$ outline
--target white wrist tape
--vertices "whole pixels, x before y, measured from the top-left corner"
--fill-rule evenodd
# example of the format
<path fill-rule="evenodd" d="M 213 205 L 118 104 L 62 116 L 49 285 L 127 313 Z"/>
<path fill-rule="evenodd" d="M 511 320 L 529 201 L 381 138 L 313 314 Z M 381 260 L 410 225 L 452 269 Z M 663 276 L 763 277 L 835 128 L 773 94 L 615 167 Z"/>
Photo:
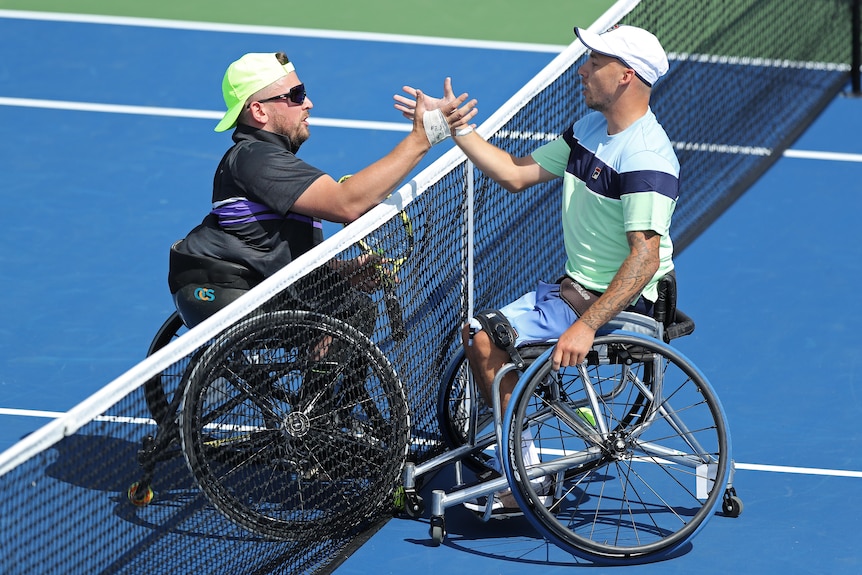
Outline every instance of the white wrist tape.
<path fill-rule="evenodd" d="M 450 128 L 441 109 L 425 111 L 423 115 L 423 123 L 427 138 L 432 146 L 443 141 L 450 136 Z"/>
<path fill-rule="evenodd" d="M 459 137 L 464 136 L 474 131 L 473 127 L 468 125 L 468 126 L 461 128 L 457 129 L 455 132 L 455 136 Z"/>

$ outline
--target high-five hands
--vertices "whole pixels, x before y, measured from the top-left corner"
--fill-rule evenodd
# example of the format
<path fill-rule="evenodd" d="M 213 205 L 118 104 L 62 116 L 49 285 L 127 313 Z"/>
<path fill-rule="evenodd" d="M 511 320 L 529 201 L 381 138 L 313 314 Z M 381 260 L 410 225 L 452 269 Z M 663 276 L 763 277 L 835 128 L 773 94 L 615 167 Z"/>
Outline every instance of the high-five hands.
<path fill-rule="evenodd" d="M 395 101 L 394 107 L 401 112 L 403 116 L 413 122 L 417 105 L 416 99 L 421 93 L 424 107 L 423 123 L 429 140 L 433 145 L 446 138 L 452 133 L 456 135 L 463 135 L 472 131 L 476 125 L 469 122 L 478 112 L 476 99 L 467 101 L 468 96 L 466 92 L 457 97 L 454 94 L 451 83 L 451 78 L 447 77 L 444 82 L 444 93 L 442 98 L 436 98 L 423 93 L 411 86 L 404 86 L 402 90 L 412 98 L 396 94 L 393 97 Z"/>

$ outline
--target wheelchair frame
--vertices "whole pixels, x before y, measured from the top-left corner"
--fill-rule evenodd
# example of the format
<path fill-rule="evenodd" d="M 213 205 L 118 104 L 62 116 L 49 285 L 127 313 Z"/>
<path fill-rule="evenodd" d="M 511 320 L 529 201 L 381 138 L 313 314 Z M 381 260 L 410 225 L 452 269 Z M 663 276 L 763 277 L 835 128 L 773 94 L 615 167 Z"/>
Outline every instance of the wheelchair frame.
<path fill-rule="evenodd" d="M 518 368 L 507 363 L 494 379 L 492 408 L 483 407 L 462 351 L 452 361 L 441 386 L 438 415 L 449 450 L 421 464 L 406 462 L 410 432 L 409 412 L 402 384 L 380 349 L 356 329 L 335 318 L 305 311 L 268 311 L 248 317 L 187 358 L 144 384 L 147 404 L 158 425 L 156 435 L 144 437 L 138 456 L 143 476 L 127 490 L 130 502 L 141 507 L 154 500 L 152 485 L 157 463 L 182 454 L 198 486 L 217 510 L 236 524 L 268 538 L 289 539 L 311 532 L 315 538 L 344 534 L 345 525 L 361 531 L 366 523 L 401 500 L 409 517 L 424 515 L 425 505 L 417 491 L 417 479 L 452 463 L 456 468 L 456 486 L 452 491 L 432 491 L 429 534 L 436 545 L 446 537 L 444 513 L 447 508 L 484 495 L 488 500 L 480 519 L 491 519 L 493 494 L 508 489 L 525 516 L 542 536 L 575 556 L 601 563 L 637 563 L 666 557 L 691 540 L 720 505 L 725 515 L 738 517 L 743 506 L 733 487 L 730 435 L 722 406 L 704 375 L 665 340 L 692 332 L 693 322 L 680 313 L 683 322 L 664 324 L 646 316 L 624 311 L 598 334 L 585 363 L 556 373 L 550 363 L 553 341 L 521 354 L 527 361 L 504 414 L 498 401 L 501 378 Z M 487 451 L 498 445 L 503 473 L 470 486 L 464 482 L 463 465 L 477 472 L 488 469 Z M 174 315 L 158 331 L 149 354 L 170 342 L 184 328 Z M 522 444 L 527 429 L 538 450 L 539 462 L 524 458 Z M 348 372 L 359 362 L 363 375 L 359 386 Z M 539 493 L 534 483 L 548 477 L 550 493 Z M 300 366 L 302 358 L 315 357 L 314 367 Z M 324 461 L 318 454 L 337 453 L 338 457 Z M 363 383 L 371 372 L 374 390 Z M 362 360 L 349 358 L 358 350 Z M 247 470 L 262 468 L 262 476 Z M 349 405 L 337 403 L 345 395 Z"/>
<path fill-rule="evenodd" d="M 499 388 L 503 376 L 518 369 L 510 362 L 493 379 L 493 406 L 489 412 L 469 375 L 462 349 L 453 359 L 442 384 L 438 412 L 450 450 L 421 464 L 406 464 L 404 480 L 407 515 L 418 518 L 426 508 L 416 488 L 418 478 L 454 463 L 456 484 L 453 489 L 432 491 L 429 533 L 433 544 L 440 544 L 446 536 L 444 509 L 484 496 L 488 500 L 480 519 L 487 522 L 492 516 L 493 494 L 508 489 L 527 519 L 541 535 L 573 555 L 598 563 L 639 563 L 666 557 L 691 540 L 720 505 L 726 516 L 739 516 L 743 506 L 732 485 L 733 466 L 729 431 L 721 404 L 705 376 L 683 355 L 664 341 L 664 326 L 653 318 L 625 311 L 599 332 L 586 362 L 574 368 L 553 372 L 550 362 L 554 342 L 547 342 L 540 354 L 527 352 L 528 363 L 518 380 L 505 413 L 500 409 Z M 503 475 L 469 485 L 464 481 L 463 466 L 478 472 L 489 468 L 487 450 L 500 445 Z M 526 461 L 521 447 L 524 430 L 529 430 L 542 461 L 537 464 Z M 538 493 L 534 483 L 543 476 L 552 479 L 549 498 Z M 678 316 L 693 325 L 671 325 L 674 335 L 690 334 L 694 324 L 681 312 Z M 463 419 L 453 424 L 453 397 L 463 392 L 458 410 Z"/>
<path fill-rule="evenodd" d="M 391 507 L 410 443 L 410 418 L 404 389 L 394 369 L 376 345 L 358 330 L 338 319 L 310 311 L 284 310 L 255 314 L 233 326 L 179 364 L 171 367 L 144 384 L 147 404 L 157 424 L 156 436 L 146 435 L 138 454 L 142 477 L 128 489 L 128 497 L 133 505 L 146 506 L 154 500 L 153 482 L 157 463 L 182 455 L 199 488 L 220 513 L 236 524 L 265 537 L 285 540 L 308 536 L 322 538 L 361 530 Z M 172 315 L 158 332 L 149 350 L 150 354 L 174 339 L 184 326 Z"/>

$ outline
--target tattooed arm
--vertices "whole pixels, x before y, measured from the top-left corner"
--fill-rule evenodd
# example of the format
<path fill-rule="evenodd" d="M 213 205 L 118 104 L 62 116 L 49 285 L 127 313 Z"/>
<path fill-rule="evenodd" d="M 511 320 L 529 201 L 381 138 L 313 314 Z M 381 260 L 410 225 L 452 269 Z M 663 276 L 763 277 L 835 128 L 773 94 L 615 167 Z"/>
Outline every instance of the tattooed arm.
<path fill-rule="evenodd" d="M 565 366 L 573 366 L 583 361 L 591 347 L 597 330 L 617 315 L 636 299 L 659 268 L 660 261 L 659 250 L 661 236 L 653 231 L 636 231 L 627 233 L 630 252 L 604 294 L 596 300 L 586 313 L 560 336 L 552 360 L 555 369 Z"/>

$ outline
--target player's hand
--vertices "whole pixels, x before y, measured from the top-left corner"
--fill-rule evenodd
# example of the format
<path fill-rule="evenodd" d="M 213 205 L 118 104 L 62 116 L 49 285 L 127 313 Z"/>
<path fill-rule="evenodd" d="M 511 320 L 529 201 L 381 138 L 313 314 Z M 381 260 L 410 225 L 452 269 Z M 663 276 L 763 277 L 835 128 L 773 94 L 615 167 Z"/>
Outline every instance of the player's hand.
<path fill-rule="evenodd" d="M 398 278 L 391 274 L 390 267 L 386 265 L 387 259 L 379 255 L 371 253 L 364 253 L 358 257 L 348 260 L 340 260 L 338 267 L 339 273 L 348 280 L 352 287 L 367 293 L 372 293 L 382 288 L 383 281 L 397 282 Z"/>
<path fill-rule="evenodd" d="M 595 336 L 595 330 L 582 321 L 577 321 L 560 336 L 553 353 L 552 358 L 553 369 L 558 370 L 564 367 L 576 366 L 584 361 L 592 347 Z"/>
<path fill-rule="evenodd" d="M 465 93 L 456 97 L 452 88 L 451 78 L 447 77 L 444 81 L 443 97 L 438 98 L 422 93 L 424 109 L 426 111 L 441 109 L 449 125 L 453 129 L 469 125 L 469 120 L 473 118 L 478 112 L 475 98 L 465 104 L 469 95 Z M 410 98 L 397 94 L 393 96 L 395 102 L 394 106 L 407 120 L 414 121 L 417 103 L 417 95 L 421 92 L 412 86 L 403 86 L 403 90 Z M 457 126 L 452 124 L 457 122 Z"/>
<path fill-rule="evenodd" d="M 404 117 L 412 122 L 414 119 L 417 103 L 416 99 L 419 92 L 415 87 L 405 85 L 402 89 L 405 93 L 409 94 L 410 98 L 397 94 L 393 96 L 395 103 L 394 107 L 401 112 Z M 425 109 L 430 110 L 439 109 L 444 102 L 444 98 L 437 98 L 423 93 Z M 444 83 L 444 93 L 446 83 L 450 82 L 448 77 Z M 451 92 L 451 86 L 449 91 Z"/>

